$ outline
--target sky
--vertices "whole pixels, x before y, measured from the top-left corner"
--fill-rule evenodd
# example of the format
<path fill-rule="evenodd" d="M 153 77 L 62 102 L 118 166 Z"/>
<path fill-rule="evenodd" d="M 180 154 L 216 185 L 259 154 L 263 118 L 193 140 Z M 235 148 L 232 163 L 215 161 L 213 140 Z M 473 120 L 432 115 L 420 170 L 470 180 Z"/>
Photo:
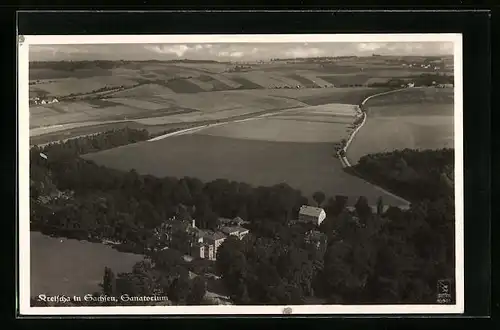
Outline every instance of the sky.
<path fill-rule="evenodd" d="M 453 55 L 453 43 L 449 42 L 379 42 L 375 43 L 345 42 L 322 42 L 320 43 L 209 43 L 185 44 L 102 44 L 30 45 L 30 61 L 86 60 L 168 60 L 181 59 L 231 61 L 245 61 L 266 60 L 273 58 L 320 57 L 337 56 L 369 56 L 375 53 L 381 55 L 413 55 L 418 56 Z"/>

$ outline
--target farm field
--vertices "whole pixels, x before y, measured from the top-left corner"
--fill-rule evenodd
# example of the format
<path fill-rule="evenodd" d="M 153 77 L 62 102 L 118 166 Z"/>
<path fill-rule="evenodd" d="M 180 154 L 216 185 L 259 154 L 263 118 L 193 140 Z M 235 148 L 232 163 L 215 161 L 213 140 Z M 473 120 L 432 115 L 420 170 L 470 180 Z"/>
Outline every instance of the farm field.
<path fill-rule="evenodd" d="M 286 142 L 330 142 L 334 143 L 348 137 L 350 130 L 349 126 L 352 124 L 356 115 L 357 106 L 353 105 L 337 104 L 330 104 L 328 105 L 303 107 L 287 110 L 261 118 L 232 123 L 225 125 L 204 129 L 198 133 L 207 135 L 243 139 Z"/>
<path fill-rule="evenodd" d="M 446 147 L 454 148 L 454 116 L 453 93 L 452 89 L 419 88 L 401 91 L 370 99 L 366 104 L 368 117 L 365 124 L 359 131 L 348 149 L 347 156 L 352 163 L 358 162 L 359 158 L 367 154 L 407 148 L 418 149 L 434 149 Z"/>
<path fill-rule="evenodd" d="M 136 262 L 143 260 L 143 255 L 120 252 L 104 244 L 81 241 L 70 239 L 60 239 L 47 236 L 37 232 L 30 232 L 31 255 L 30 260 L 31 284 L 30 293 L 32 297 L 39 294 L 54 295 L 83 295 L 95 292 L 100 290 L 99 284 L 103 281 L 104 267 L 109 267 L 116 273 L 130 271 Z"/>
<path fill-rule="evenodd" d="M 360 195 L 365 195 L 373 204 L 381 194 L 387 204 L 400 205 L 401 201 L 387 195 L 363 180 L 345 173 L 339 161 L 334 155 L 332 143 L 305 143 L 264 141 L 218 137 L 199 133 L 171 137 L 153 142 L 142 142 L 96 153 L 84 155 L 85 159 L 93 160 L 98 164 L 123 170 L 135 169 L 142 174 L 151 174 L 159 177 L 172 176 L 180 177 L 191 176 L 206 181 L 222 178 L 230 180 L 246 182 L 255 186 L 263 185 L 267 186 L 284 182 L 295 188 L 302 190 L 304 194 L 309 196 L 320 189 L 330 196 L 340 194 L 348 196 L 355 200 Z"/>
<path fill-rule="evenodd" d="M 295 120 L 267 118 L 262 118 L 253 120 L 214 127 L 202 130 L 198 134 L 205 135 L 227 137 L 231 138 L 268 141 L 289 142 L 337 142 L 348 135 L 348 130 L 346 124 L 342 123 L 314 121 L 309 121 L 302 119 Z"/>

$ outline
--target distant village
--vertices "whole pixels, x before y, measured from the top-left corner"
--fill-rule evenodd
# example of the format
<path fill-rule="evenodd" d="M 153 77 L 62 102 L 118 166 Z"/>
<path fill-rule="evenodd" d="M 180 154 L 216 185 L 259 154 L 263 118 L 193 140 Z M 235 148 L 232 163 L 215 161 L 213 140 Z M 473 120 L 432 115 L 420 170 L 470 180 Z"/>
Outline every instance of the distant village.
<path fill-rule="evenodd" d="M 48 104 L 57 103 L 60 101 L 56 98 L 46 98 L 34 97 L 29 99 L 29 104 L 32 105 L 43 105 Z"/>

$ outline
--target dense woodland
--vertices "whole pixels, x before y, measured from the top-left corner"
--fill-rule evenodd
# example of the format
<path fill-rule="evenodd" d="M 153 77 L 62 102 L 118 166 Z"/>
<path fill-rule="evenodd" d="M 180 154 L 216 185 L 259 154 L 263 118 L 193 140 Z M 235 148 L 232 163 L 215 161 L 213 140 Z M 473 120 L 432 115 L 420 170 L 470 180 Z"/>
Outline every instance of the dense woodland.
<path fill-rule="evenodd" d="M 173 304 L 201 304 L 207 285 L 200 277 L 189 278 L 189 270 L 199 275 L 208 272 L 219 274 L 231 300 L 237 304 L 283 304 L 306 303 L 319 299 L 328 303 L 436 303 L 436 280 L 454 277 L 454 212 L 451 182 L 435 180 L 436 176 L 453 174 L 453 156 L 450 150 L 418 152 L 411 149 L 363 158 L 357 170 L 387 185 L 392 184 L 393 190 L 403 196 L 411 194 L 413 205 L 407 212 L 391 207 L 385 213 L 380 206 L 374 213 L 364 197 L 360 197 L 353 212 L 346 208 L 347 197 L 327 196 L 318 191 L 311 199 L 326 209 L 327 218 L 319 228 L 328 239 L 319 249 L 304 241 L 304 233 L 311 228 L 291 224 L 301 205 L 308 203 L 308 198 L 285 184 L 268 187 L 253 187 L 247 184 L 221 179 L 206 183 L 194 178 L 157 178 L 150 175 L 139 175 L 136 171 L 124 172 L 103 167 L 78 157 L 83 154 L 145 140 L 149 137 L 147 132 L 128 128 L 31 149 L 31 228 L 52 235 L 99 241 L 105 238 L 122 242 L 119 248 L 147 255 L 147 260 L 137 264 L 132 272 L 114 275 L 108 268 L 104 272 L 102 294 L 117 295 L 125 293 L 133 295 L 166 294 Z M 227 239 L 219 249 L 216 264 L 203 260 L 187 263 L 181 258 L 185 251 L 165 250 L 156 253 L 154 248 L 158 243 L 152 234 L 155 228 L 173 215 L 182 220 L 196 219 L 197 227 L 211 229 L 218 227 L 218 217 L 232 218 L 238 216 L 250 222 L 250 234 L 242 240 Z"/>

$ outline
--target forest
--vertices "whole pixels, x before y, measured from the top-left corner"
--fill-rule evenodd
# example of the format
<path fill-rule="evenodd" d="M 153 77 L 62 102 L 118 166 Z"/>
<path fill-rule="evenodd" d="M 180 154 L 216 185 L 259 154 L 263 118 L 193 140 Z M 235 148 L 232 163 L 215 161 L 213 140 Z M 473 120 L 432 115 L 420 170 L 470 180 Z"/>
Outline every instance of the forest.
<path fill-rule="evenodd" d="M 448 149 L 433 151 L 406 150 L 363 157 L 356 170 L 412 201 L 409 211 L 393 207 L 383 211 L 381 199 L 374 213 L 364 197 L 360 197 L 353 210 L 346 208 L 346 196 L 326 196 L 321 192 L 314 193 L 312 200 L 325 209 L 327 217 L 318 230 L 328 239 L 319 248 L 304 240 L 305 233 L 313 228 L 292 223 L 301 205 L 308 204 L 309 197 L 285 184 L 268 187 L 253 187 L 247 184 L 220 179 L 205 183 L 195 178 L 157 178 L 150 175 L 139 175 L 136 171 L 124 172 L 103 167 L 78 157 L 83 154 L 145 140 L 149 137 L 147 132 L 127 128 L 31 149 L 31 228 L 47 234 L 90 240 L 112 239 L 121 243 L 119 248 L 147 255 L 146 261 L 137 264 L 132 272 L 114 275 L 110 269 L 104 270 L 102 294 L 167 294 L 172 304 L 202 304 L 206 286 L 201 277 L 190 278 L 189 272 L 204 273 L 207 269 L 219 275 L 234 304 L 302 304 L 318 301 L 343 304 L 436 303 L 436 280 L 454 278 L 454 211 L 452 182 L 453 164 L 453 151 Z M 187 264 L 182 258 L 182 252 L 171 249 L 156 251 L 157 242 L 153 233 L 155 228 L 172 216 L 185 220 L 195 219 L 198 228 L 217 229 L 219 217 L 232 218 L 238 216 L 250 222 L 250 233 L 243 240 L 227 239 L 219 248 L 215 265 L 205 264 L 201 260 Z"/>

